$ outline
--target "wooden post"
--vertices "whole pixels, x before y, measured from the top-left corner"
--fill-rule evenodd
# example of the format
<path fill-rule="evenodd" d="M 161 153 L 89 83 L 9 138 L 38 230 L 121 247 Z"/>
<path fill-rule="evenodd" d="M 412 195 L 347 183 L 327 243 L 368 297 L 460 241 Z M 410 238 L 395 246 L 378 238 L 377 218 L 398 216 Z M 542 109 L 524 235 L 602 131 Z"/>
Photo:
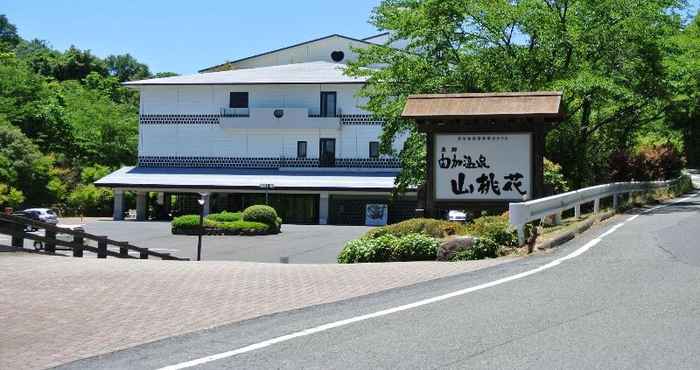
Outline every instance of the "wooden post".
<path fill-rule="evenodd" d="M 128 258 L 129 254 L 128 253 L 128 247 L 124 246 L 120 246 L 119 249 L 119 257 L 122 258 Z"/>
<path fill-rule="evenodd" d="M 47 241 L 45 244 L 45 252 L 51 254 L 55 253 L 56 244 L 55 243 L 51 241 Z M 54 240 L 55 242 L 56 236 L 56 231 L 47 229 L 45 231 L 45 237 L 50 240 Z"/>
<path fill-rule="evenodd" d="M 98 247 L 97 258 L 101 258 L 102 259 L 107 258 L 107 238 L 105 237 L 100 237 L 98 240 Z"/>
<path fill-rule="evenodd" d="M 148 248 L 142 248 L 140 251 L 140 259 L 148 259 L 149 255 L 148 254 Z"/>
<path fill-rule="evenodd" d="M 14 224 L 14 223 L 9 225 L 9 226 L 13 232 L 11 239 L 11 246 L 15 248 L 23 248 L 24 246 L 24 240 L 23 235 L 25 231 L 25 225 L 21 224 Z"/>
<path fill-rule="evenodd" d="M 83 249 L 82 247 L 84 242 L 84 238 L 82 236 L 78 235 L 74 235 L 73 238 L 73 243 L 77 244 L 78 245 L 73 247 L 73 257 L 83 257 Z"/>

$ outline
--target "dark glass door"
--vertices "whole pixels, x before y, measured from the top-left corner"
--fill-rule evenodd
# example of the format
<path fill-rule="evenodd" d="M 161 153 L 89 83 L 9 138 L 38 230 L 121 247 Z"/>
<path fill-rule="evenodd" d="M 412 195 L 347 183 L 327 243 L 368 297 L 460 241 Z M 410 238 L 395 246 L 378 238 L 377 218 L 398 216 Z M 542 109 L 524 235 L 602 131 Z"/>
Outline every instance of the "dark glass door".
<path fill-rule="evenodd" d="M 320 165 L 322 167 L 335 167 L 335 139 L 331 138 L 321 138 L 319 147 L 320 151 L 319 155 Z"/>
<path fill-rule="evenodd" d="M 321 98 L 320 115 L 323 117 L 336 117 L 336 108 L 337 96 L 336 92 L 321 92 Z"/>

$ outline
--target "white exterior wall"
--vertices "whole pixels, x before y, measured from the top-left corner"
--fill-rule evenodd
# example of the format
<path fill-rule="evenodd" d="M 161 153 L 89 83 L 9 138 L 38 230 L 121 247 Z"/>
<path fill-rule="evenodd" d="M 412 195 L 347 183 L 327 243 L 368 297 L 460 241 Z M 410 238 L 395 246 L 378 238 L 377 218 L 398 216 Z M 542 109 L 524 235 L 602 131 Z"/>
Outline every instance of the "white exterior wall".
<path fill-rule="evenodd" d="M 139 156 L 148 157 L 161 156 L 206 157 L 240 157 L 245 158 L 274 157 L 297 158 L 297 141 L 307 141 L 307 158 L 319 158 L 319 139 L 324 138 L 336 138 L 336 158 L 369 158 L 369 141 L 379 141 L 381 127 L 377 125 L 339 125 L 331 129 L 286 128 L 272 127 L 261 129 L 250 128 L 251 124 L 247 118 L 224 118 L 227 124 L 156 124 L 140 125 Z M 369 114 L 357 106 L 364 104 L 363 100 L 355 96 L 362 85 L 357 84 L 330 84 L 326 85 L 271 85 L 141 86 L 141 114 L 179 114 L 183 115 L 206 114 L 219 114 L 222 107 L 228 107 L 230 91 L 248 91 L 250 110 L 256 108 L 304 108 L 315 114 L 319 113 L 321 91 L 337 91 L 337 107 L 342 114 Z M 248 128 L 235 128 L 236 120 L 245 121 Z M 403 146 L 403 139 L 393 145 L 398 151 Z M 306 118 L 312 122 L 318 122 L 319 118 Z"/>
<path fill-rule="evenodd" d="M 229 92 L 249 92 L 249 108 L 307 108 L 313 113 L 318 113 L 320 108 L 320 91 L 337 91 L 337 107 L 344 114 L 368 114 L 359 107 L 366 103 L 366 99 L 355 97 L 362 86 L 358 84 L 312 84 L 310 85 L 216 85 L 204 86 L 192 85 L 170 86 L 143 86 L 139 88 L 141 95 L 140 114 L 218 114 L 222 108 L 229 107 Z"/>

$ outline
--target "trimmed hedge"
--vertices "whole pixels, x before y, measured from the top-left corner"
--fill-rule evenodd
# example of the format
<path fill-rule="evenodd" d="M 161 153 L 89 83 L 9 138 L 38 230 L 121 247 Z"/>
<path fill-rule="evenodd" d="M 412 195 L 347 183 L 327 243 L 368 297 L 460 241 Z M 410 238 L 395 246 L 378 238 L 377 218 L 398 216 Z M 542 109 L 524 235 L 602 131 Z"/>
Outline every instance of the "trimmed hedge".
<path fill-rule="evenodd" d="M 243 212 L 224 212 L 208 215 L 204 220 L 204 230 L 200 230 L 199 225 L 199 215 L 186 215 L 175 218 L 171 224 L 173 234 L 197 235 L 201 232 L 205 235 L 262 235 L 279 233 L 281 229 L 282 220 L 276 215 L 276 211 L 271 207 L 265 206 L 253 206 L 248 208 Z M 248 219 L 245 218 L 247 213 Z M 257 220 L 264 220 L 264 222 Z"/>
<path fill-rule="evenodd" d="M 358 263 L 381 262 L 418 261 L 424 261 L 435 260 L 435 258 L 439 244 L 439 240 L 422 234 L 413 233 L 398 237 L 390 234 L 379 236 L 375 238 L 364 238 L 353 240 L 347 243 L 338 257 L 338 263 Z"/>
<path fill-rule="evenodd" d="M 375 238 L 384 235 L 391 235 L 399 237 L 411 234 L 419 233 L 436 238 L 444 238 L 453 235 L 462 235 L 466 233 L 465 226 L 459 223 L 443 220 L 423 218 L 415 218 L 401 222 L 373 229 L 365 234 L 365 238 Z"/>
<path fill-rule="evenodd" d="M 238 221 L 242 220 L 242 212 L 232 212 L 222 211 L 224 212 L 211 214 L 206 217 L 206 219 L 216 222 L 231 222 Z"/>

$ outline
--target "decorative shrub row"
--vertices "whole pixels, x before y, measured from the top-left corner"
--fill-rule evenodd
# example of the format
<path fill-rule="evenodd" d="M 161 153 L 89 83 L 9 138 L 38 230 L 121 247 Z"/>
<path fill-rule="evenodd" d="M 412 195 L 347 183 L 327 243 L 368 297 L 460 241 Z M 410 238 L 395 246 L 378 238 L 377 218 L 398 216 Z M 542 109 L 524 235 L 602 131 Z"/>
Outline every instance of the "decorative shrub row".
<path fill-rule="evenodd" d="M 365 234 L 362 238 L 347 242 L 337 259 L 339 263 L 396 262 L 400 261 L 469 260 L 497 257 L 500 247 L 514 247 L 518 245 L 517 233 L 509 226 L 507 213 L 499 216 L 481 216 L 465 226 L 459 223 L 442 220 L 420 218 L 407 220 L 399 223 L 374 229 Z"/>
<path fill-rule="evenodd" d="M 171 224 L 173 234 L 192 235 L 199 235 L 200 233 L 204 235 L 258 235 L 275 234 L 281 232 L 282 219 L 276 216 L 277 214 L 273 207 L 256 205 L 249 207 L 242 212 L 224 212 L 208 215 L 203 222 L 203 229 L 200 229 L 200 215 L 186 215 L 175 218 Z"/>

